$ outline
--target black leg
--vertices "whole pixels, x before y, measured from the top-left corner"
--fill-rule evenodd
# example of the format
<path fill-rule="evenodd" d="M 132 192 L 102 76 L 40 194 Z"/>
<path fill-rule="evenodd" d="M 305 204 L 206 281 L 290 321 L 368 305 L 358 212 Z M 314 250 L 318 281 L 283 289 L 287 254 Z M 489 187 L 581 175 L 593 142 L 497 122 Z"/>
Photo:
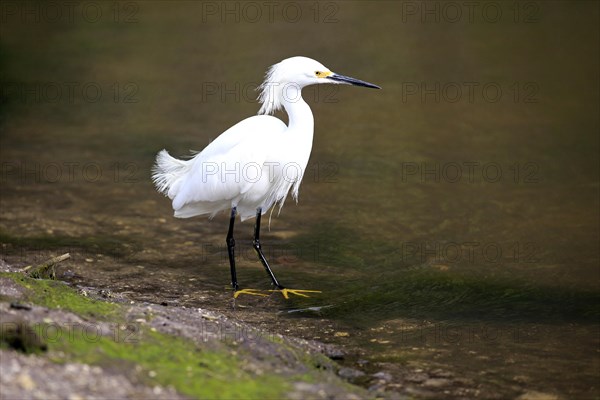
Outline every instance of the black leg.
<path fill-rule="evenodd" d="M 227 246 L 230 265 L 232 281 L 232 285 L 234 292 L 239 290 L 239 287 L 237 281 L 235 263 L 235 254 L 234 250 L 235 246 L 235 241 L 233 236 L 233 232 L 234 224 L 236 216 L 236 209 L 234 206 L 231 211 L 231 215 L 230 220 L 228 233 L 226 239 Z"/>
<path fill-rule="evenodd" d="M 262 209 L 258 207 L 256 217 L 256 222 L 254 235 L 253 246 L 262 264 L 267 272 L 269 276 L 272 281 L 273 285 L 279 289 L 284 289 L 283 285 L 280 285 L 272 271 L 262 251 L 260 242 L 259 238 L 260 232 L 260 226 Z"/>

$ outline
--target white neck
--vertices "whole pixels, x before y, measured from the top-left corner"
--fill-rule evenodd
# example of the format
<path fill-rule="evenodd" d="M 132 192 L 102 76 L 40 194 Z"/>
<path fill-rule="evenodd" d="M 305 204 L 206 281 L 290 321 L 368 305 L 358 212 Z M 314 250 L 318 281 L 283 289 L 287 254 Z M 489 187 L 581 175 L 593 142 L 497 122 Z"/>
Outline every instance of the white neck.
<path fill-rule="evenodd" d="M 301 90 L 299 87 L 294 96 L 289 90 L 282 98 L 281 104 L 285 109 L 288 115 L 289 121 L 285 136 L 290 150 L 294 152 L 293 162 L 297 163 L 301 167 L 302 171 L 295 189 L 296 197 L 299 184 L 309 159 L 312 148 L 314 129 L 314 120 L 312 112 L 309 106 L 301 96 Z"/>
<path fill-rule="evenodd" d="M 314 128 L 314 120 L 312 112 L 309 106 L 303 99 L 301 93 L 301 88 L 292 84 L 285 89 L 282 98 L 282 104 L 288 114 L 289 120 L 288 129 L 296 134 L 300 134 L 306 137 L 308 135 L 312 143 L 312 139 Z"/>

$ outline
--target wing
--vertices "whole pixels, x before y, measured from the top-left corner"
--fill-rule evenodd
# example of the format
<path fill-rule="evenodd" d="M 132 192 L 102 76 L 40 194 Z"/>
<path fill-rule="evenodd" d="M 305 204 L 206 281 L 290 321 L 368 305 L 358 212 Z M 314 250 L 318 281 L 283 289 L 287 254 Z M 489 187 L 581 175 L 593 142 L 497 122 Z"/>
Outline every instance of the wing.
<path fill-rule="evenodd" d="M 287 127 L 282 121 L 274 117 L 262 115 L 250 117 L 238 123 L 220 135 L 203 150 L 190 160 L 190 169 L 180 182 L 173 200 L 173 207 L 176 211 L 187 204 L 202 202 L 211 203 L 227 201 L 234 201 L 246 192 L 254 182 L 246 176 L 256 168 L 261 168 L 268 155 L 268 144 L 276 140 Z"/>

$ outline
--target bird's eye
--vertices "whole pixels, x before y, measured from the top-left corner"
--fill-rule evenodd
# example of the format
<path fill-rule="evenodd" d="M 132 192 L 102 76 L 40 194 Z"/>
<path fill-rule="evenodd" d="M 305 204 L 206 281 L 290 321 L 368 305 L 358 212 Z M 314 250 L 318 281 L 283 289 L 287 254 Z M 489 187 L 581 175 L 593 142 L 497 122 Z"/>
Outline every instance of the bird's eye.
<path fill-rule="evenodd" d="M 322 74 L 322 72 L 320 71 L 315 71 L 315 75 L 318 77 L 320 77 Z"/>

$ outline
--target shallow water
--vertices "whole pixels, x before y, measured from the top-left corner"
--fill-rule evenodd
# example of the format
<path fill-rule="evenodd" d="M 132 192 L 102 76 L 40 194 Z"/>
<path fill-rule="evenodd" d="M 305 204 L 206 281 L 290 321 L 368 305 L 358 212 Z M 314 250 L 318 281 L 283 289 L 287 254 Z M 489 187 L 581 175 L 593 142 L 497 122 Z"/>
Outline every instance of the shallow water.
<path fill-rule="evenodd" d="M 459 19 L 441 2 L 430 2 L 433 11 L 426 13 L 421 2 L 279 3 L 272 16 L 262 8 L 259 18 L 235 1 L 229 14 L 220 2 L 193 3 L 133 2 L 101 5 L 102 15 L 85 14 L 85 1 L 70 18 L 65 9 L 56 21 L 42 3 L 30 2 L 26 14 L 4 9 L 0 61 L 3 71 L 0 145 L 2 168 L 1 227 L 2 257 L 23 266 L 69 250 L 73 256 L 64 279 L 127 293 L 136 299 L 229 310 L 227 253 L 223 242 L 228 218 L 176 220 L 167 200 L 154 191 L 148 175 L 156 152 L 165 147 L 177 156 L 201 148 L 230 125 L 258 111 L 254 90 L 268 65 L 298 53 L 317 59 L 335 71 L 379 84 L 381 92 L 352 87 L 308 88 L 304 94 L 316 117 L 314 149 L 297 206 L 289 200 L 279 215 L 276 210 L 261 240 L 280 280 L 290 287 L 322 290 L 323 294 L 307 299 L 241 299 L 238 315 L 289 333 L 342 343 L 356 350 L 374 366 L 400 374 L 408 370 L 442 368 L 470 381 L 486 393 L 506 397 L 534 390 L 577 398 L 598 397 L 598 217 L 598 84 L 598 5 L 593 3 L 479 3 L 472 15 L 463 7 Z M 269 284 L 249 245 L 253 223 L 237 224 L 239 278 L 246 286 L 268 289 Z M 481 13 L 497 7 L 501 17 Z M 301 10 L 297 23 L 290 7 Z"/>

